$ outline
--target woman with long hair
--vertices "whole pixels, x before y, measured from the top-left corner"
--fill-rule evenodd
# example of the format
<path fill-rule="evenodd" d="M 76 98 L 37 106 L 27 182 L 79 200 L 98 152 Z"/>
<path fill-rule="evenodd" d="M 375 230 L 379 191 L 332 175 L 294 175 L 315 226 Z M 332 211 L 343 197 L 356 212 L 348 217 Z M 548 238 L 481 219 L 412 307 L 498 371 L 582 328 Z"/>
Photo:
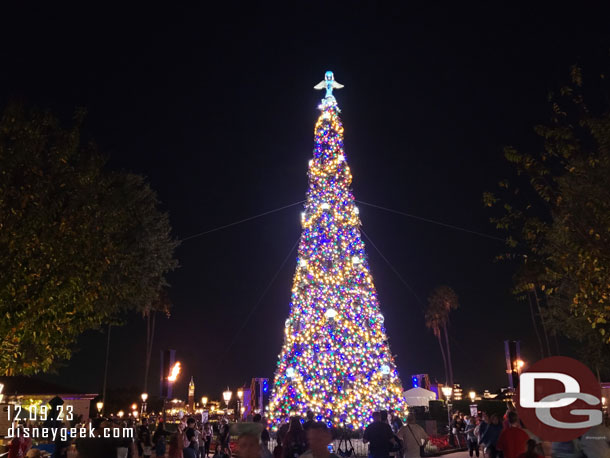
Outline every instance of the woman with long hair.
<path fill-rule="evenodd" d="M 283 452 L 284 458 L 294 458 L 299 456 L 305 452 L 307 448 L 307 441 L 304 429 L 301 422 L 301 418 L 298 416 L 294 416 L 290 419 L 288 431 L 283 442 Z"/>

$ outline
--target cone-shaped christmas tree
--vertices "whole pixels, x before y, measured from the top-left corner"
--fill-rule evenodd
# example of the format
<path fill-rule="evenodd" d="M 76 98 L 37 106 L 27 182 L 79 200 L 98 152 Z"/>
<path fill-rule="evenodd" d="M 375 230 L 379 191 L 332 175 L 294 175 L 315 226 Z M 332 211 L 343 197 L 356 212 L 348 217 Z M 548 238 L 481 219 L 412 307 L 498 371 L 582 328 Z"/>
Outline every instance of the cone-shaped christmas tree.
<path fill-rule="evenodd" d="M 360 428 L 372 421 L 373 411 L 393 409 L 402 416 L 406 411 L 402 388 L 385 333 L 384 324 L 359 229 L 360 219 L 350 187 L 352 178 L 343 147 L 343 129 L 339 117 L 339 109 L 331 90 L 343 87 L 335 81 L 331 72 L 326 72 L 325 80 L 315 88 L 327 90 L 320 106 L 321 114 L 316 124 L 314 156 L 309 165 L 309 189 L 302 219 L 303 232 L 300 242 L 292 292 L 290 315 L 285 324 L 285 341 L 280 355 L 267 414 L 270 422 L 276 427 L 292 415 L 304 415 L 308 409 L 313 411 L 318 419 L 337 425 Z"/>

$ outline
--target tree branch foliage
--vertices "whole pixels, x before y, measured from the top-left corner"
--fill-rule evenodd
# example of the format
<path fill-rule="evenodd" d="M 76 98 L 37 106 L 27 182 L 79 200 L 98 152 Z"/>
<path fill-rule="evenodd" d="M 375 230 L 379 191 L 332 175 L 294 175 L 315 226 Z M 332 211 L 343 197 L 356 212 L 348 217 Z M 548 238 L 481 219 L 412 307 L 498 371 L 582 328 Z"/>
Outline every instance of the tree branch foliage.
<path fill-rule="evenodd" d="M 35 111 L 29 112 L 20 106 L 9 106 L 0 121 L 0 373 L 8 375 L 31 374 L 52 369 L 60 360 L 70 358 L 72 347 L 79 335 L 104 323 L 115 322 L 121 313 L 128 311 L 142 312 L 156 303 L 166 282 L 165 275 L 178 265 L 173 255 L 177 242 L 172 239 L 168 215 L 160 211 L 158 199 L 143 177 L 128 173 L 106 171 L 104 159 L 92 145 L 82 145 L 79 128 L 85 114 L 77 111 L 72 128 L 64 129 L 52 114 Z"/>
<path fill-rule="evenodd" d="M 607 84 L 602 74 L 601 85 L 594 84 L 593 105 L 586 105 L 581 68 L 573 67 L 571 71 L 571 83 L 549 98 L 552 111 L 550 123 L 536 127 L 535 131 L 542 141 L 543 146 L 539 152 L 523 153 L 512 147 L 505 148 L 505 157 L 515 168 L 518 177 L 511 182 L 502 180 L 499 193 L 484 193 L 485 205 L 501 210 L 492 220 L 497 228 L 507 231 L 507 251 L 500 258 L 515 260 L 520 265 L 515 279 L 515 292 L 520 295 L 536 289 L 544 293 L 547 305 L 545 314 L 554 329 L 568 336 L 597 345 L 596 351 L 608 352 L 610 341 L 610 198 L 610 115 L 605 97 Z"/>

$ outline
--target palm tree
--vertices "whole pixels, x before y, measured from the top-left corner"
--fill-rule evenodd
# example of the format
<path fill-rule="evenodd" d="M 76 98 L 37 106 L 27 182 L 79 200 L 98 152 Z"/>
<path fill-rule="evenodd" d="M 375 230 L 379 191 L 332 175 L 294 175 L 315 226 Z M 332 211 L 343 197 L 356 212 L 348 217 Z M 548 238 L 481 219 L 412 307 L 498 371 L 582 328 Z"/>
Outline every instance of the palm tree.
<path fill-rule="evenodd" d="M 439 323 L 439 331 L 441 327 L 444 334 L 446 356 L 447 354 L 447 362 L 449 377 L 449 386 L 453 386 L 454 382 L 453 377 L 453 371 L 450 346 L 448 334 L 449 315 L 451 311 L 457 309 L 459 306 L 458 297 L 454 290 L 448 286 L 444 285 L 435 288 L 428 299 L 429 305 L 429 309 L 437 311 Z"/>
<path fill-rule="evenodd" d="M 445 373 L 445 385 L 448 381 L 448 371 L 447 360 L 443 343 L 441 335 L 441 331 L 440 322 L 438 311 L 434 310 L 430 307 L 425 311 L 425 316 L 426 326 L 431 329 L 433 333 L 437 339 L 439 344 L 443 361 Z"/>

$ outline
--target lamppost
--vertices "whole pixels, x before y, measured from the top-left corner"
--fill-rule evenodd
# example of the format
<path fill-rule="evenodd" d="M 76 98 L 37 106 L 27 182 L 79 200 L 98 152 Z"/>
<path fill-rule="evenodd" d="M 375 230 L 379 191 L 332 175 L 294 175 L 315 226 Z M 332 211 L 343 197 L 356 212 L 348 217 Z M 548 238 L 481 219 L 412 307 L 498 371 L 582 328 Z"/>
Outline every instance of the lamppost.
<path fill-rule="evenodd" d="M 118 418 L 119 416 L 119 419 L 123 420 L 122 419 L 124 415 L 124 411 L 123 410 L 119 410 L 117 414 Z"/>
<path fill-rule="evenodd" d="M 227 390 L 223 392 L 223 398 L 226 404 L 226 415 L 228 415 L 228 411 L 229 403 L 232 397 L 232 393 L 227 386 Z"/>
<path fill-rule="evenodd" d="M 207 405 L 208 401 L 208 397 L 207 396 L 203 396 L 201 399 L 201 403 L 203 408 L 205 409 Z"/>
<path fill-rule="evenodd" d="M 448 432 L 450 438 L 452 433 L 451 428 L 451 397 L 453 390 L 453 388 L 449 386 L 443 386 L 442 388 L 442 392 L 446 399 L 447 404 L 448 426 Z"/>
<path fill-rule="evenodd" d="M 141 396 L 142 401 L 141 412 L 143 418 L 147 410 L 147 404 L 148 394 L 146 393 L 142 393 Z"/>
<path fill-rule="evenodd" d="M 239 421 L 243 420 L 243 410 L 242 406 L 243 392 L 243 388 L 239 388 L 237 392 L 238 401 L 237 404 L 237 413 L 239 416 Z"/>
<path fill-rule="evenodd" d="M 98 411 L 98 417 L 101 416 L 102 411 L 104 404 L 102 401 L 98 401 L 96 404 L 96 407 Z"/>

